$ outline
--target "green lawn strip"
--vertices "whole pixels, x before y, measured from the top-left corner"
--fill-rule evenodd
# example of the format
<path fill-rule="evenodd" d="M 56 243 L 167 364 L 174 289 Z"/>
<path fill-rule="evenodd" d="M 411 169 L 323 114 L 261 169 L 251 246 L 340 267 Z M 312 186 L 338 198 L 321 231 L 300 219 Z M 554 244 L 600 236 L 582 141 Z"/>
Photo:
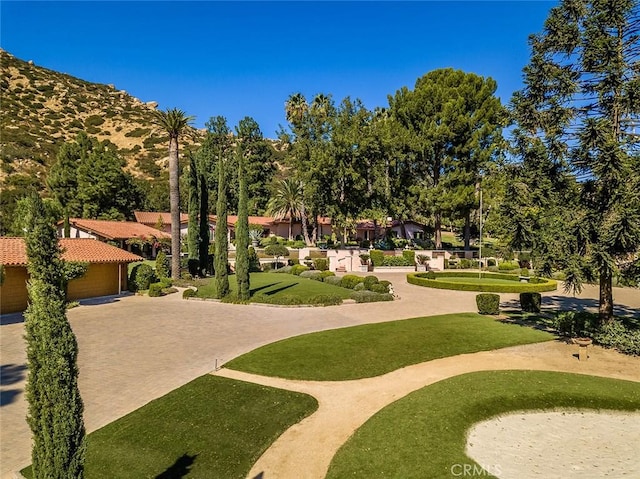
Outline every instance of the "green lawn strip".
<path fill-rule="evenodd" d="M 484 278 L 454 277 L 447 277 L 446 282 L 468 283 L 475 284 L 498 284 L 513 285 L 513 281 L 503 279 L 489 278 Z"/>
<path fill-rule="evenodd" d="M 459 470 L 451 467 L 457 464 L 477 464 L 465 454 L 467 431 L 475 423 L 506 413 L 525 410 L 582 409 L 639 411 L 640 407 L 640 383 L 573 374 L 530 371 L 490 371 L 466 374 L 442 381 L 412 393 L 381 410 L 362 426 L 341 448 L 332 461 L 327 478 L 362 477 L 419 478 L 441 478 L 454 477 Z"/>
<path fill-rule="evenodd" d="M 349 298 L 354 291 L 348 289 L 318 281 L 289 274 L 265 273 L 253 273 L 250 275 L 251 287 L 251 295 L 261 294 L 271 297 L 275 297 L 279 295 L 297 296 L 304 300 L 317 295 L 326 294 L 336 295 L 344 299 Z M 211 298 L 215 297 L 215 280 L 212 278 L 207 284 L 198 288 L 198 297 Z M 230 288 L 233 295 L 237 290 L 237 284 L 234 276 L 230 276 Z"/>
<path fill-rule="evenodd" d="M 145 478 L 169 478 L 187 476 L 191 478 L 245 478 L 260 455 L 288 428 L 316 410 L 318 405 L 315 399 L 307 395 L 209 375 L 204 375 L 89 435 L 87 443 L 86 477 L 90 479 Z"/>
<path fill-rule="evenodd" d="M 307 334 L 266 345 L 230 361 L 224 367 L 256 374 L 294 379 L 321 380 L 345 380 L 376 376 L 413 364 L 455 355 L 550 340 L 554 338 L 551 334 L 525 327 L 503 323 L 492 318 L 473 313 L 464 313 L 418 318 L 357 326 Z"/>

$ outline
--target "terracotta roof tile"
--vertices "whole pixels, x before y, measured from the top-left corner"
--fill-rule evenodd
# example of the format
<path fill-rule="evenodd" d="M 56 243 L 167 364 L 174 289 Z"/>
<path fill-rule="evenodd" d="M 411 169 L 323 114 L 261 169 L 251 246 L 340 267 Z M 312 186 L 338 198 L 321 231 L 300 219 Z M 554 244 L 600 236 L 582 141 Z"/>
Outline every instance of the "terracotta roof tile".
<path fill-rule="evenodd" d="M 124 240 L 131 238 L 170 238 L 169 234 L 141 223 L 134 222 L 112 221 L 72 218 L 69 220 L 71 225 L 85 231 L 95 233 L 100 236 L 107 239 Z"/>
<path fill-rule="evenodd" d="M 158 222 L 158 218 L 162 218 L 162 223 L 165 225 L 171 225 L 171 214 L 168 212 L 147 212 L 135 211 L 134 214 L 137 222 L 150 226 L 155 226 Z M 180 213 L 180 219 L 181 223 L 188 222 L 188 214 L 184 213 Z"/>
<path fill-rule="evenodd" d="M 67 261 L 77 261 L 95 263 L 124 263 L 140 261 L 144 258 L 137 255 L 94 239 L 82 238 L 63 238 L 58 242 L 63 251 L 62 258 Z M 0 263 L 9 266 L 22 266 L 27 264 L 26 246 L 23 238 L 7 237 L 0 237 Z"/>

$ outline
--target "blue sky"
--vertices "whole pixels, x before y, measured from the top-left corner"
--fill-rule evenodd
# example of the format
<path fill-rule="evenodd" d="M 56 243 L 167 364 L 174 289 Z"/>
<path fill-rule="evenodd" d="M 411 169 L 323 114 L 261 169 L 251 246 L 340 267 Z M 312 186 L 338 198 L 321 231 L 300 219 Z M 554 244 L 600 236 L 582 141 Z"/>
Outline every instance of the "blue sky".
<path fill-rule="evenodd" d="M 522 87 L 521 71 L 530 58 L 526 37 L 541 30 L 548 12 L 558 1 L 338 2 L 248 2 L 108 1 L 58 2 L 0 1 L 0 46 L 19 58 L 93 82 L 112 83 L 144 101 L 158 101 L 160 108 L 177 107 L 196 117 L 194 126 L 202 127 L 211 116 L 224 115 L 232 128 L 244 116 L 254 117 L 267 137 L 275 138 L 278 125 L 285 125 L 284 102 L 291 93 L 302 92 L 309 99 L 318 93 L 331 94 L 337 103 L 347 95 L 360 98 L 368 108 L 388 105 L 387 96 L 403 86 L 413 87 L 417 78 L 434 69 L 451 67 L 494 78 L 498 83 L 498 95 L 507 103 L 513 92 Z"/>

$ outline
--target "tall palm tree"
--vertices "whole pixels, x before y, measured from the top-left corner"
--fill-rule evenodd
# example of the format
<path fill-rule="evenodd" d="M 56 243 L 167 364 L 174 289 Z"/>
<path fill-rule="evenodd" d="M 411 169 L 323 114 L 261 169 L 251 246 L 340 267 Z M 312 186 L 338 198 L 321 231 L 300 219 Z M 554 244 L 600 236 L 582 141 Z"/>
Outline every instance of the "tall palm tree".
<path fill-rule="evenodd" d="M 303 189 L 303 182 L 293 179 L 284 179 L 279 182 L 272 197 L 270 199 L 267 205 L 267 214 L 279 220 L 284 218 L 289 217 L 289 240 L 293 239 L 292 231 L 293 221 L 302 217 L 304 212 Z"/>
<path fill-rule="evenodd" d="M 305 97 L 300 92 L 289 96 L 285 103 L 285 108 L 286 118 L 294 127 L 298 127 L 303 121 L 309 107 Z"/>
<path fill-rule="evenodd" d="M 193 116 L 186 116 L 185 112 L 176 108 L 172 108 L 165 111 L 157 110 L 155 113 L 156 124 L 166 131 L 169 136 L 169 172 L 170 194 L 171 228 L 171 237 L 172 259 L 171 265 L 172 279 L 177 280 L 180 276 L 180 254 L 181 248 L 180 239 L 180 205 L 179 182 L 179 164 L 178 160 L 179 146 L 178 139 L 184 129 L 194 118 Z"/>

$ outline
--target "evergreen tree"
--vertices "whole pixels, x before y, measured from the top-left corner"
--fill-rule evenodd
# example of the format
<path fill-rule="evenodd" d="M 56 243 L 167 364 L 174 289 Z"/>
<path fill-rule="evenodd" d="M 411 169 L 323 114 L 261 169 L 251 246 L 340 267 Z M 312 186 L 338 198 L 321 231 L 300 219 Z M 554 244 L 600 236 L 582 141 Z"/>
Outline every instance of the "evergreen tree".
<path fill-rule="evenodd" d="M 70 237 L 70 228 L 69 219 L 72 207 L 77 195 L 77 170 L 80 159 L 80 153 L 77 143 L 64 143 L 60 149 L 56 157 L 56 162 L 52 165 L 47 178 L 47 185 L 63 209 L 64 219 L 64 237 Z"/>
<path fill-rule="evenodd" d="M 25 313 L 25 337 L 27 344 L 27 359 L 29 370 L 26 388 L 28 407 L 27 421 L 33 433 L 32 463 L 34 478 L 80 478 L 84 476 L 85 445 L 85 431 L 83 421 L 83 405 L 78 386 L 77 341 L 66 316 L 65 285 L 64 269 L 60 254 L 55 226 L 47 221 L 46 212 L 38 195 L 33 193 L 27 221 L 28 227 L 25 239 L 30 279 L 28 284 L 29 304 Z"/>
<path fill-rule="evenodd" d="M 199 212 L 200 208 L 199 197 L 198 172 L 196 166 L 196 161 L 194 156 L 190 154 L 189 184 L 188 193 L 189 191 L 188 213 L 189 217 L 188 222 L 188 235 L 187 239 L 188 243 L 188 254 L 189 259 L 198 259 L 199 255 Z"/>
<path fill-rule="evenodd" d="M 209 268 L 209 246 L 210 242 L 209 219 L 208 190 L 205 174 L 199 173 L 199 180 L 200 191 L 199 200 L 199 205 L 200 209 L 199 214 L 199 226 L 198 247 L 199 245 L 198 255 L 200 272 L 201 276 L 205 276 Z"/>
<path fill-rule="evenodd" d="M 528 136 L 531 146 L 543 151 L 538 157 L 548 158 L 555 171 L 562 171 L 567 162 L 580 177 L 578 206 L 572 213 L 572 221 L 564 227 L 569 233 L 555 255 L 567 258 L 565 267 L 569 273 L 565 285 L 579 291 L 582 279 L 588 279 L 594 271 L 600 285 L 599 316 L 602 323 L 613 318 L 612 279 L 622 266 L 638 257 L 640 241 L 640 190 L 638 140 L 634 129 L 640 121 L 640 76 L 638 72 L 640 14 L 637 0 L 608 1 L 604 0 L 565 0 L 551 10 L 541 34 L 531 36 L 531 61 L 524 70 L 526 87 L 513 97 L 521 136 Z"/>
<path fill-rule="evenodd" d="M 245 168 L 245 155 L 251 154 L 251 150 L 256 138 L 261 136 L 257 123 L 252 118 L 246 117 L 239 124 L 237 128 L 237 155 L 239 186 L 238 218 L 236 225 L 236 278 L 238 286 L 238 298 L 244 300 L 249 300 L 250 294 L 249 253 L 248 249 L 249 243 L 248 204 L 247 184 Z"/>
<path fill-rule="evenodd" d="M 218 160 L 217 164 L 218 174 L 218 183 L 216 213 L 215 244 L 215 265 L 214 263 L 216 286 L 216 298 L 222 298 L 228 295 L 229 291 L 229 282 L 227 268 L 228 262 L 227 217 L 226 176 L 225 165 L 227 152 L 225 148 L 225 143 L 221 142 L 218 145 Z M 226 124 L 226 119 L 219 117 L 216 120 L 216 125 L 217 134 L 222 135 L 228 138 L 230 132 Z"/>

